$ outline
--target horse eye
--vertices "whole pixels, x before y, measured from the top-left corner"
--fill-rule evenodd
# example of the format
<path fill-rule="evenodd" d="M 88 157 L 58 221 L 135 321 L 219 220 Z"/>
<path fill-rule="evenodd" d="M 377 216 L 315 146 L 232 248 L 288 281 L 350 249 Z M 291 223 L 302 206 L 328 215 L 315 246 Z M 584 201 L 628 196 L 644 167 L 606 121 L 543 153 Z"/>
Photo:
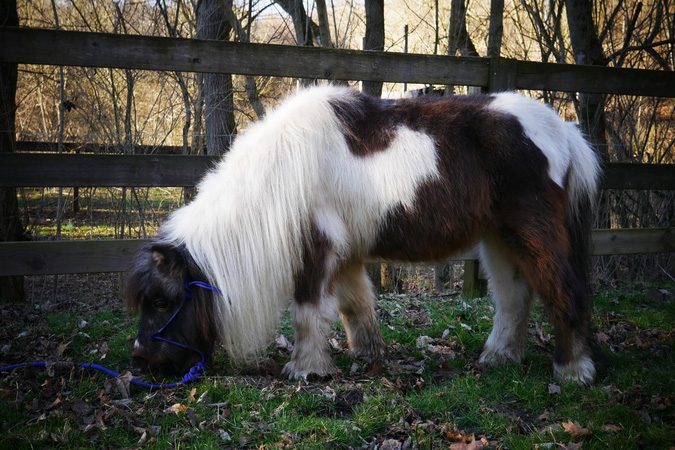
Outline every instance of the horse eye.
<path fill-rule="evenodd" d="M 168 306 L 168 301 L 164 299 L 157 299 L 153 300 L 153 307 L 158 310 L 166 310 Z"/>

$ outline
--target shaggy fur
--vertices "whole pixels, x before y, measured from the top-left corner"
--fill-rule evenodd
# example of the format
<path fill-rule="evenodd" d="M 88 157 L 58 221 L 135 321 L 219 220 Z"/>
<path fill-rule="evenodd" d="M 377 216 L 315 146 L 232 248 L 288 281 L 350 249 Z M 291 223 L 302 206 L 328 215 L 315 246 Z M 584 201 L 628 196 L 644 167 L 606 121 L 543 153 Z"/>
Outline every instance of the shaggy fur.
<path fill-rule="evenodd" d="M 199 193 L 191 203 L 172 214 L 161 230 L 159 241 L 181 251 L 184 270 L 171 274 L 178 286 L 187 277 L 200 277 L 219 288 L 223 294 L 208 293 L 213 299 L 210 324 L 178 318 L 181 327 L 207 328 L 214 337 L 208 343 L 189 341 L 209 351 L 218 340 L 233 359 L 247 363 L 258 359 L 276 331 L 281 310 L 292 300 L 296 347 L 284 372 L 289 377 L 305 377 L 312 372 L 323 375 L 333 372 L 327 341 L 335 307 L 345 325 L 352 355 L 379 359 L 384 347 L 375 312 L 375 295 L 363 267 L 364 257 L 373 256 L 410 261 L 438 260 L 480 243 L 497 305 L 494 328 L 480 359 L 491 364 L 522 359 L 532 293 L 537 291 L 556 331 L 555 369 L 558 376 L 587 384 L 595 375 L 590 355 L 590 302 L 586 293 L 588 237 L 599 169 L 596 157 L 574 125 L 564 123 L 550 108 L 519 95 L 507 93 L 485 96 L 381 100 L 341 87 L 317 87 L 291 97 L 236 139 L 232 149 L 199 185 Z M 130 277 L 129 303 L 141 306 L 143 324 L 155 314 L 151 302 L 143 302 L 141 292 L 171 291 L 171 283 L 155 275 L 161 271 L 150 247 L 141 251 Z M 139 333 L 138 347 L 147 356 L 153 343 L 143 342 Z"/>

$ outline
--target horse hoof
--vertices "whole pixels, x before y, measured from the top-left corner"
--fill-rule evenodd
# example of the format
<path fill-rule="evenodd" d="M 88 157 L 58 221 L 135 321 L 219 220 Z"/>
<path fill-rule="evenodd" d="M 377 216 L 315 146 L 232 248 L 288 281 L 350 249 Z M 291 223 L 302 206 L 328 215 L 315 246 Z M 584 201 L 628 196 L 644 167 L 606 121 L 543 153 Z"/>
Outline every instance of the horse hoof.
<path fill-rule="evenodd" d="M 480 364 L 495 365 L 502 365 L 513 362 L 516 363 L 520 363 L 523 358 L 522 352 L 518 352 L 510 350 L 505 349 L 501 349 L 501 351 L 491 350 L 485 349 L 481 354 L 479 361 Z"/>
<path fill-rule="evenodd" d="M 594 380 L 596 371 L 593 362 L 590 357 L 585 356 L 563 365 L 554 362 L 554 370 L 556 378 L 562 381 L 573 381 L 581 385 L 589 386 Z"/>
<path fill-rule="evenodd" d="M 281 377 L 290 380 L 296 380 L 298 379 L 306 381 L 309 379 L 319 378 L 320 379 L 331 376 L 336 372 L 337 368 L 331 363 L 318 368 L 302 368 L 294 361 L 289 361 L 284 367 L 281 373 Z"/>

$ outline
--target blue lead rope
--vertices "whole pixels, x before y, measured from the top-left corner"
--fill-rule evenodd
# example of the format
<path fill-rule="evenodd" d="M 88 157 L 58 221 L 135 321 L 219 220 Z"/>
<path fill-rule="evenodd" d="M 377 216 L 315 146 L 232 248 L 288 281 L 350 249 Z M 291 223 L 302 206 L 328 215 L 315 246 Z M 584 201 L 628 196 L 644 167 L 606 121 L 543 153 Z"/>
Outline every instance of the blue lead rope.
<path fill-rule="evenodd" d="M 199 350 L 189 345 L 183 344 L 158 336 L 172 321 L 183 308 L 185 301 L 192 298 L 192 287 L 195 286 L 222 294 L 219 289 L 207 283 L 199 281 L 187 281 L 185 284 L 186 293 L 185 298 L 180 306 L 167 322 L 155 333 L 148 336 L 150 340 L 160 340 L 184 348 L 197 352 L 201 356 L 201 361 L 196 364 L 184 375 L 183 379 L 175 383 L 163 384 L 153 384 L 144 382 L 134 378 L 130 378 L 130 383 L 150 389 L 167 389 L 175 387 L 181 384 L 186 384 L 196 380 L 202 376 L 205 369 L 207 360 L 204 354 Z M 113 371 L 101 365 L 89 363 L 74 363 L 74 367 L 93 369 L 104 373 L 113 377 L 118 377 L 122 374 Z M 17 368 L 29 366 L 32 367 L 46 367 L 46 362 L 33 362 L 10 365 L 11 366 L 0 367 L 0 372 L 7 372 Z"/>

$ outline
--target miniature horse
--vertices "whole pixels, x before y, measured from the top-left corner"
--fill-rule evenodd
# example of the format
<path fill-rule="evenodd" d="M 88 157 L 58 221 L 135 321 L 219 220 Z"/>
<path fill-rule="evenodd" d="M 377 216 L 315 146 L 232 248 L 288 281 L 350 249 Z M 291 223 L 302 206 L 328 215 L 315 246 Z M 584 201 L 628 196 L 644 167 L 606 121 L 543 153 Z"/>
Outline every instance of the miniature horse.
<path fill-rule="evenodd" d="M 127 303 L 132 311 L 140 308 L 139 333 L 132 352 L 135 365 L 155 371 L 183 372 L 220 343 L 236 362 L 254 362 L 261 356 L 276 331 L 281 312 L 291 299 L 295 347 L 283 374 L 291 379 L 334 372 L 327 338 L 337 310 L 345 327 L 350 351 L 354 357 L 381 358 L 385 349 L 375 310 L 376 296 L 363 267 L 366 256 L 405 261 L 437 261 L 479 244 L 481 259 L 489 276 L 496 308 L 493 328 L 479 360 L 492 364 L 523 360 L 527 325 L 533 292 L 538 294 L 557 335 L 554 368 L 557 377 L 589 384 L 596 373 L 591 358 L 591 305 L 587 291 L 587 258 L 593 206 L 599 171 L 597 158 L 574 124 L 565 123 L 547 106 L 513 93 L 489 95 L 383 100 L 347 88 L 326 86 L 307 89 L 288 99 L 236 139 L 232 149 L 201 182 L 195 200 L 171 214 L 155 241 L 142 248 L 128 274 Z M 185 285 L 190 279 L 208 283 L 208 289 Z M 165 339 L 154 339 L 160 330 Z"/>

